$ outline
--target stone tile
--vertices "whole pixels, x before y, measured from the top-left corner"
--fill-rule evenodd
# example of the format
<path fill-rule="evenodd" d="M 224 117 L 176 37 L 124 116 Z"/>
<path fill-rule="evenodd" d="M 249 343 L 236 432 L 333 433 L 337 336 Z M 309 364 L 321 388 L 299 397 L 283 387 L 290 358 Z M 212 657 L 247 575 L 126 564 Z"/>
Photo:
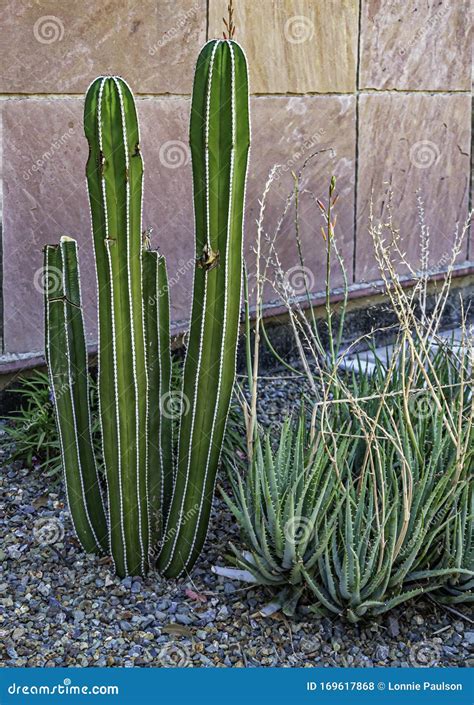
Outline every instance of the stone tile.
<path fill-rule="evenodd" d="M 86 187 L 83 176 L 88 147 L 82 132 L 82 99 L 52 99 L 7 100 L 3 104 L 4 136 L 4 295 L 6 352 L 22 352 L 40 350 L 43 344 L 41 273 L 43 244 L 57 241 L 63 233 L 77 238 L 79 242 L 83 293 L 88 340 L 92 343 L 96 335 L 95 292 L 96 288 Z M 268 172 L 275 163 L 281 164 L 278 178 L 268 200 L 267 227 L 275 223 L 292 186 L 291 169 L 297 169 L 313 151 L 334 148 L 334 153 L 322 152 L 305 171 L 304 185 L 314 190 L 317 196 L 324 196 L 332 173 L 337 174 L 340 199 L 338 227 L 342 236 L 340 244 L 351 274 L 352 254 L 353 187 L 355 119 L 353 97 L 314 96 L 293 98 L 277 97 L 252 99 L 253 137 L 246 205 L 246 249 L 250 256 L 254 239 L 258 204 Z M 187 140 L 190 100 L 182 98 L 138 99 L 137 105 L 140 118 L 145 172 L 144 227 L 153 227 L 152 241 L 167 257 L 171 283 L 172 315 L 175 325 L 182 326 L 189 315 L 194 249 L 191 169 Z M 300 224 L 303 249 L 315 274 L 314 290 L 324 288 L 323 256 L 319 217 L 307 198 L 302 198 Z M 291 214 L 283 224 L 280 251 L 284 267 L 289 269 L 297 263 Z"/>
<path fill-rule="evenodd" d="M 143 225 L 153 228 L 152 243 L 167 259 L 170 292 L 171 318 L 175 326 L 182 329 L 189 317 L 195 256 L 194 239 L 194 221 L 192 197 L 192 174 L 188 139 L 190 99 L 170 98 L 157 101 L 145 100 L 137 102 L 141 118 L 141 135 L 145 165 Z"/>
<path fill-rule="evenodd" d="M 420 95 L 372 94 L 360 96 L 359 116 L 360 120 L 359 141 L 356 254 L 356 278 L 358 282 L 375 280 L 378 273 L 373 254 L 372 242 L 368 232 L 369 208 L 372 191 L 374 195 L 374 216 L 387 219 L 387 204 L 389 189 L 393 192 L 393 210 L 395 225 L 400 231 L 402 251 L 406 251 L 410 262 L 416 267 L 420 257 L 419 222 L 417 208 L 417 191 L 425 203 L 425 217 L 431 233 L 430 254 L 430 267 L 443 268 L 451 251 L 456 221 L 465 221 L 468 206 L 470 146 L 470 98 L 466 95 Z M 466 260 L 467 247 L 466 242 L 459 260 Z"/>
<path fill-rule="evenodd" d="M 6 352 L 22 352 L 42 349 L 43 337 L 41 275 L 43 244 L 57 242 L 62 233 L 74 237 L 79 241 L 83 298 L 88 339 L 91 344 L 96 338 L 96 320 L 95 305 L 96 287 L 89 210 L 84 172 L 87 155 L 87 146 L 82 129 L 82 99 L 59 99 L 55 100 L 12 100 L 3 105 L 5 154 L 4 167 L 4 299 Z M 137 100 L 141 124 L 143 153 L 145 161 L 145 186 L 144 227 L 153 227 L 153 245 L 158 246 L 168 256 L 173 300 L 172 317 L 178 322 L 189 315 L 188 297 L 192 275 L 193 237 L 191 191 L 191 172 L 187 142 L 189 99 L 161 99 Z"/>
<path fill-rule="evenodd" d="M 336 211 L 338 215 L 336 232 L 340 251 L 344 259 L 350 281 L 352 276 L 355 152 L 355 99 L 351 96 L 340 97 L 324 96 L 294 97 L 259 97 L 252 100 L 252 140 L 246 208 L 246 246 L 249 263 L 253 261 L 252 251 L 256 235 L 256 223 L 260 209 L 259 204 L 269 172 L 277 164 L 276 176 L 266 201 L 264 228 L 271 239 L 294 184 L 292 172 L 298 172 L 309 157 L 314 154 L 303 171 L 301 186 L 303 192 L 300 198 L 299 225 L 301 244 L 307 271 L 306 282 L 313 292 L 323 292 L 325 285 L 325 247 L 321 232 L 322 218 L 310 192 L 326 203 L 329 184 L 332 175 L 336 175 L 339 200 Z M 300 268 L 295 233 L 295 213 L 293 207 L 285 217 L 276 244 L 283 268 L 297 291 L 301 288 Z M 333 267 L 332 284 L 335 288 L 342 283 L 340 267 Z M 266 301 L 276 301 L 275 293 L 269 288 L 266 293 Z"/>
<path fill-rule="evenodd" d="M 44 244 L 57 242 L 62 234 L 78 238 L 84 271 L 83 294 L 88 313 L 95 294 L 95 282 L 90 259 L 84 258 L 84 243 L 88 240 L 89 212 L 84 186 L 84 167 L 87 150 L 82 143 L 82 102 L 73 99 L 59 101 L 29 100 L 13 100 L 2 103 L 3 123 L 3 186 L 4 202 L 3 225 L 3 252 L 4 332 L 5 352 L 23 352 L 41 350 L 43 343 L 42 289 L 42 248 Z"/>
<path fill-rule="evenodd" d="M 358 4 L 352 0 L 287 0 L 267 1 L 239 0 L 235 5 L 236 40 L 240 42 L 246 51 L 250 67 L 250 85 L 253 93 L 325 93 L 352 92 L 355 87 L 358 15 Z M 223 29 L 222 17 L 227 17 L 228 0 L 209 0 L 209 37 L 221 37 Z"/>
<path fill-rule="evenodd" d="M 471 77 L 470 0 L 422 0 L 362 0 L 361 35 L 360 88 L 411 90 L 471 90 Z"/>
<path fill-rule="evenodd" d="M 83 0 L 79 2 L 58 3 L 52 0 L 42 0 L 41 3 L 22 0 L 9 0 L 0 11 L 2 30 L 2 75 L 0 81 L 0 91 L 8 93 L 81 93 L 99 73 L 116 73 L 127 79 L 135 92 L 150 94 L 161 93 L 190 93 L 194 64 L 206 34 L 206 0 L 140 0 Z"/>

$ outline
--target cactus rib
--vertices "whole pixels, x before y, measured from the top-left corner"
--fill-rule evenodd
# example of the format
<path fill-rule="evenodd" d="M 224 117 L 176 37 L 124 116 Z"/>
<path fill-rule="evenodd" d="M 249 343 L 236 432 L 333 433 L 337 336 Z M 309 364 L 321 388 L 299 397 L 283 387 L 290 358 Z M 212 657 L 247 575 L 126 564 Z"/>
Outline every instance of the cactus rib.
<path fill-rule="evenodd" d="M 167 403 L 174 401 L 170 399 L 171 381 L 170 317 L 166 260 L 154 251 L 143 251 L 143 283 L 145 307 L 146 350 L 148 374 L 148 465 L 150 536 L 150 550 L 155 551 L 158 546 L 163 529 L 163 522 L 168 510 L 173 484 L 173 435 L 171 414 L 167 413 Z"/>

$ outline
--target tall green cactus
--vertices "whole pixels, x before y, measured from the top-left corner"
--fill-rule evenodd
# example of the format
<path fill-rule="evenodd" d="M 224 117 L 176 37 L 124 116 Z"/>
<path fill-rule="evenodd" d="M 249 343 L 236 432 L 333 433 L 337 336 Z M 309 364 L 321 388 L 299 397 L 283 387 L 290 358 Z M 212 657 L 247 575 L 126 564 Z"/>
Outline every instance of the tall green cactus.
<path fill-rule="evenodd" d="M 242 220 L 249 142 L 248 82 L 245 57 L 236 42 L 218 40 L 207 43 L 199 56 L 194 84 L 190 132 L 193 167 L 196 232 L 196 261 L 191 324 L 182 391 L 187 413 L 181 418 L 177 451 L 174 457 L 173 426 L 164 401 L 171 391 L 170 321 L 166 264 L 164 258 L 142 246 L 142 198 L 143 164 L 140 151 L 138 121 L 132 93 L 122 78 L 101 76 L 91 84 L 85 99 L 84 125 L 89 147 L 87 174 L 97 275 L 99 335 L 99 397 L 103 458 L 107 488 L 108 521 L 106 517 L 91 440 L 87 382 L 87 360 L 81 305 L 76 242 L 64 237 L 59 246 L 46 246 L 45 263 L 49 285 L 45 296 L 47 357 L 53 388 L 70 509 L 77 534 L 86 552 L 111 552 L 118 575 L 143 574 L 156 562 L 163 575 L 176 576 L 192 567 L 203 545 L 207 530 L 216 474 L 234 378 L 242 275 Z M 59 292 L 53 273 L 60 272 Z"/>
<path fill-rule="evenodd" d="M 86 171 L 89 193 L 98 285 L 99 381 L 100 414 L 104 461 L 109 491 L 109 514 L 110 548 L 119 575 L 144 573 L 147 569 L 149 545 L 147 494 L 147 373 L 145 357 L 144 320 L 142 289 L 142 193 L 143 165 L 139 145 L 139 128 L 133 96 L 123 79 L 100 77 L 90 85 L 85 101 L 84 128 L 90 151 Z"/>
<path fill-rule="evenodd" d="M 190 129 L 190 142 L 193 168 L 196 247 L 197 266 L 195 270 L 193 303 L 189 341 L 185 366 L 183 392 L 190 405 L 190 411 L 181 418 L 175 486 L 158 567 L 165 575 L 175 577 L 193 565 L 201 550 L 206 536 L 221 445 L 233 386 L 240 311 L 242 272 L 242 219 L 248 156 L 250 139 L 247 64 L 242 49 L 234 41 L 212 40 L 205 45 L 198 58 L 194 81 Z"/>

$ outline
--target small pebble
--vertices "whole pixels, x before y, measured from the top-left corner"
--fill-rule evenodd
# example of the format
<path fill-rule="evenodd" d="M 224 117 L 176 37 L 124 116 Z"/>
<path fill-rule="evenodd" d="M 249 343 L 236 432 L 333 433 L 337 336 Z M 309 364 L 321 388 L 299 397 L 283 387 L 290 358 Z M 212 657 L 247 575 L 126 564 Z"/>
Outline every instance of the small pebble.
<path fill-rule="evenodd" d="M 388 645 L 378 645 L 375 652 L 375 659 L 378 661 L 382 661 L 382 662 L 387 660 L 389 655 L 389 649 Z"/>

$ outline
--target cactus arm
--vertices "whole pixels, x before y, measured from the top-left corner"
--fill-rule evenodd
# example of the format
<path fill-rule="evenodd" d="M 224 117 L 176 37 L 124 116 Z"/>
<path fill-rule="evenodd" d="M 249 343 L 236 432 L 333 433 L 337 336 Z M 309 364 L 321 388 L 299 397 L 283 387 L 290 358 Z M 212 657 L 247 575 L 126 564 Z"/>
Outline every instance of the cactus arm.
<path fill-rule="evenodd" d="M 148 377 L 148 486 L 150 529 L 150 546 L 152 551 L 156 551 L 160 541 L 171 498 L 173 481 L 173 457 L 172 416 L 168 411 L 172 410 L 172 400 L 170 396 L 171 376 L 170 327 L 170 316 L 166 260 L 154 251 L 143 251 L 143 284 L 145 311 L 145 331 Z"/>
<path fill-rule="evenodd" d="M 141 268 L 141 218 L 143 165 L 139 149 L 137 116 L 130 90 L 121 79 L 100 77 L 91 85 L 86 96 L 84 120 L 85 133 L 89 143 L 89 157 L 86 169 L 91 210 L 98 283 L 99 333 L 99 390 L 104 459 L 109 490 L 110 534 L 111 551 L 119 575 L 142 574 L 146 571 L 148 554 L 148 516 L 146 490 L 146 377 Z"/>
<path fill-rule="evenodd" d="M 244 195 L 250 139 L 247 66 L 243 52 L 235 42 L 216 40 L 205 45 L 197 62 L 191 116 L 190 137 L 193 167 L 197 263 L 194 279 L 194 295 L 189 342 L 185 365 L 183 391 L 190 404 L 190 411 L 181 419 L 175 485 L 163 548 L 157 566 L 167 577 L 175 577 L 192 567 L 202 548 L 206 536 L 221 445 L 233 387 L 239 322 L 242 274 L 242 227 Z M 218 258 L 218 266 L 211 266 L 210 260 Z"/>
<path fill-rule="evenodd" d="M 118 448 L 118 435 L 115 409 L 114 390 L 114 358 L 112 345 L 105 344 L 112 339 L 112 319 L 111 288 L 108 282 L 108 265 L 105 241 L 107 227 L 106 222 L 106 212 L 103 206 L 103 197 L 101 173 L 103 159 L 99 143 L 98 119 L 99 101 L 105 79 L 101 76 L 92 82 L 86 94 L 84 109 L 84 129 L 89 149 L 89 154 L 86 166 L 86 175 L 90 208 L 91 225 L 93 234 L 97 290 L 98 332 L 98 399 L 103 461 L 107 479 L 109 539 L 110 548 L 116 571 L 120 576 L 126 573 L 126 554 L 117 550 L 122 538 L 121 525 L 122 508 L 121 503 L 121 487 L 117 475 L 117 468 L 119 463 Z"/>
<path fill-rule="evenodd" d="M 62 238 L 60 245 L 46 247 L 44 252 L 46 277 L 45 310 L 46 355 L 53 394 L 68 501 L 74 526 L 78 539 L 86 552 L 102 554 L 108 550 L 107 524 L 91 436 L 86 345 L 84 332 L 76 242 L 69 238 Z"/>

